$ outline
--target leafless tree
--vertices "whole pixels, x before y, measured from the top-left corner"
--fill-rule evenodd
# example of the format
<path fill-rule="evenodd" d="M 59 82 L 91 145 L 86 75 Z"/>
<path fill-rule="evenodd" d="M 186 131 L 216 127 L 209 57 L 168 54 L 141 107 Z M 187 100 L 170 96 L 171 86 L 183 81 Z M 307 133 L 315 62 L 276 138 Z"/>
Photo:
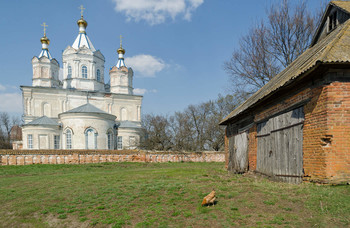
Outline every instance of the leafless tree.
<path fill-rule="evenodd" d="M 239 42 L 239 48 L 234 51 L 230 60 L 224 63 L 224 67 L 226 71 L 230 76 L 233 92 L 241 98 L 246 98 L 263 86 L 276 74 L 280 71 L 280 67 L 272 54 L 268 50 L 270 49 L 269 38 L 268 39 L 269 32 L 263 23 L 250 30 L 247 35 L 243 36 Z"/>
<path fill-rule="evenodd" d="M 231 59 L 224 63 L 224 68 L 229 75 L 231 82 L 231 87 L 234 93 L 242 98 L 247 98 L 263 86 L 282 69 L 286 67 L 308 48 L 317 24 L 321 15 L 319 10 L 314 14 L 306 8 L 306 1 L 301 1 L 291 4 L 290 0 L 283 0 L 281 3 L 270 6 L 267 12 L 268 16 L 268 20 L 252 27 L 246 35 L 241 37 L 238 48 L 234 50 Z"/>
<path fill-rule="evenodd" d="M 10 137 L 11 130 L 13 126 L 18 125 L 22 122 L 20 120 L 19 118 L 14 116 L 11 118 L 8 112 L 1 112 L 0 115 L 0 148 L 7 149 L 11 148 Z"/>
<path fill-rule="evenodd" d="M 277 59 L 281 65 L 285 68 L 301 54 L 307 49 L 310 43 L 318 21 L 315 18 L 307 8 L 305 1 L 296 4 L 293 9 L 289 1 L 290 0 L 283 0 L 280 5 L 272 5 L 269 10 L 268 15 L 268 22 L 269 28 L 268 32 L 269 50 L 275 59 Z"/>
<path fill-rule="evenodd" d="M 224 96 L 219 95 L 217 99 L 202 103 L 198 105 L 190 105 L 182 112 L 177 112 L 170 117 L 158 115 L 147 115 L 143 117 L 143 125 L 147 136 L 141 146 L 146 149 L 181 151 L 194 151 L 213 150 L 218 151 L 224 149 L 224 128 L 218 125 L 221 120 L 234 109 L 234 108 L 240 102 L 230 95 Z"/>
<path fill-rule="evenodd" d="M 142 124 L 145 130 L 145 138 L 141 143 L 140 145 L 142 148 L 156 150 L 168 150 L 172 148 L 171 137 L 169 126 L 168 118 L 160 115 L 148 114 L 149 115 L 145 115 L 142 119 Z"/>

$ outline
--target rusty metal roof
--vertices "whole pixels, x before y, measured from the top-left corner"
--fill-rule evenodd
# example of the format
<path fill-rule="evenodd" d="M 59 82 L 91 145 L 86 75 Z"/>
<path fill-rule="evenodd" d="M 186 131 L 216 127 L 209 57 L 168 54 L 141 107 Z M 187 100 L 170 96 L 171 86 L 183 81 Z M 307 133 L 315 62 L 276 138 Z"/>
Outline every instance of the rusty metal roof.
<path fill-rule="evenodd" d="M 339 26 L 324 38 L 320 40 L 313 46 L 308 49 L 295 60 L 285 69 L 274 77 L 264 86 L 233 111 L 219 123 L 222 125 L 226 125 L 229 120 L 241 114 L 253 105 L 257 104 L 260 101 L 267 96 L 275 92 L 282 87 L 310 70 L 319 63 L 339 63 L 350 62 L 350 19 Z M 333 4 L 341 4 L 344 2 L 336 1 Z M 350 11 L 350 4 L 347 3 L 348 8 Z"/>

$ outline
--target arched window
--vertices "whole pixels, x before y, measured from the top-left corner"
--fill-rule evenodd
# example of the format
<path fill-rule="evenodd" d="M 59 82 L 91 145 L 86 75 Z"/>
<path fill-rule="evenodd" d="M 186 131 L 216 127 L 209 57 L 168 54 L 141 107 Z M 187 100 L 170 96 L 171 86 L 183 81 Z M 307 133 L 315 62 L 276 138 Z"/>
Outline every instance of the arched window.
<path fill-rule="evenodd" d="M 72 149 L 72 133 L 71 129 L 67 129 L 65 133 L 66 135 L 66 149 Z"/>
<path fill-rule="evenodd" d="M 50 117 L 51 115 L 51 108 L 50 104 L 49 104 L 45 102 L 45 103 L 42 104 L 42 115 L 45 116 L 46 116 Z"/>
<path fill-rule="evenodd" d="M 113 132 L 110 128 L 110 130 L 108 130 L 107 135 L 107 145 L 109 150 L 115 149 L 114 148 L 114 141 L 113 136 Z"/>
<path fill-rule="evenodd" d="M 86 66 L 82 66 L 82 78 L 86 78 L 85 79 L 87 78 L 87 67 Z"/>
<path fill-rule="evenodd" d="M 72 68 L 69 64 L 68 66 L 68 70 L 67 79 L 70 79 L 72 76 Z"/>
<path fill-rule="evenodd" d="M 92 128 L 88 128 L 87 130 L 86 128 L 85 135 L 86 149 L 97 149 L 97 132 Z"/>
<path fill-rule="evenodd" d="M 99 81 L 101 80 L 100 70 L 98 69 L 97 68 L 96 76 L 96 80 Z"/>
<path fill-rule="evenodd" d="M 128 119 L 127 114 L 127 109 L 126 108 L 122 108 L 121 111 L 120 116 L 120 120 L 124 121 Z"/>

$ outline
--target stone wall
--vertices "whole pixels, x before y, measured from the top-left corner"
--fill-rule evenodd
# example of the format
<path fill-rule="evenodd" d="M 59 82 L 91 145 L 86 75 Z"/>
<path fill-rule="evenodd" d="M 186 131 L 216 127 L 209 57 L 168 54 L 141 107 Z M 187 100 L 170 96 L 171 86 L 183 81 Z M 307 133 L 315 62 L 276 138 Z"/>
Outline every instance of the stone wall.
<path fill-rule="evenodd" d="M 161 152 L 128 150 L 0 150 L 0 165 L 20 165 L 43 164 L 83 164 L 92 163 L 115 162 L 225 162 L 225 152 Z"/>

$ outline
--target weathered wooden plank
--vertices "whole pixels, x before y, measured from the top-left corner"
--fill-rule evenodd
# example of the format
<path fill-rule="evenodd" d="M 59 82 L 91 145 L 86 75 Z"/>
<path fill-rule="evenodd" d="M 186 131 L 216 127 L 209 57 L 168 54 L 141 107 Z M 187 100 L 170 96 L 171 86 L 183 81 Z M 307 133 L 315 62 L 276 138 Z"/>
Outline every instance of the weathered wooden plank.
<path fill-rule="evenodd" d="M 229 138 L 229 155 L 228 170 L 237 173 L 242 173 L 247 171 L 248 169 L 248 134 L 246 131 L 239 134 L 234 135 Z"/>

